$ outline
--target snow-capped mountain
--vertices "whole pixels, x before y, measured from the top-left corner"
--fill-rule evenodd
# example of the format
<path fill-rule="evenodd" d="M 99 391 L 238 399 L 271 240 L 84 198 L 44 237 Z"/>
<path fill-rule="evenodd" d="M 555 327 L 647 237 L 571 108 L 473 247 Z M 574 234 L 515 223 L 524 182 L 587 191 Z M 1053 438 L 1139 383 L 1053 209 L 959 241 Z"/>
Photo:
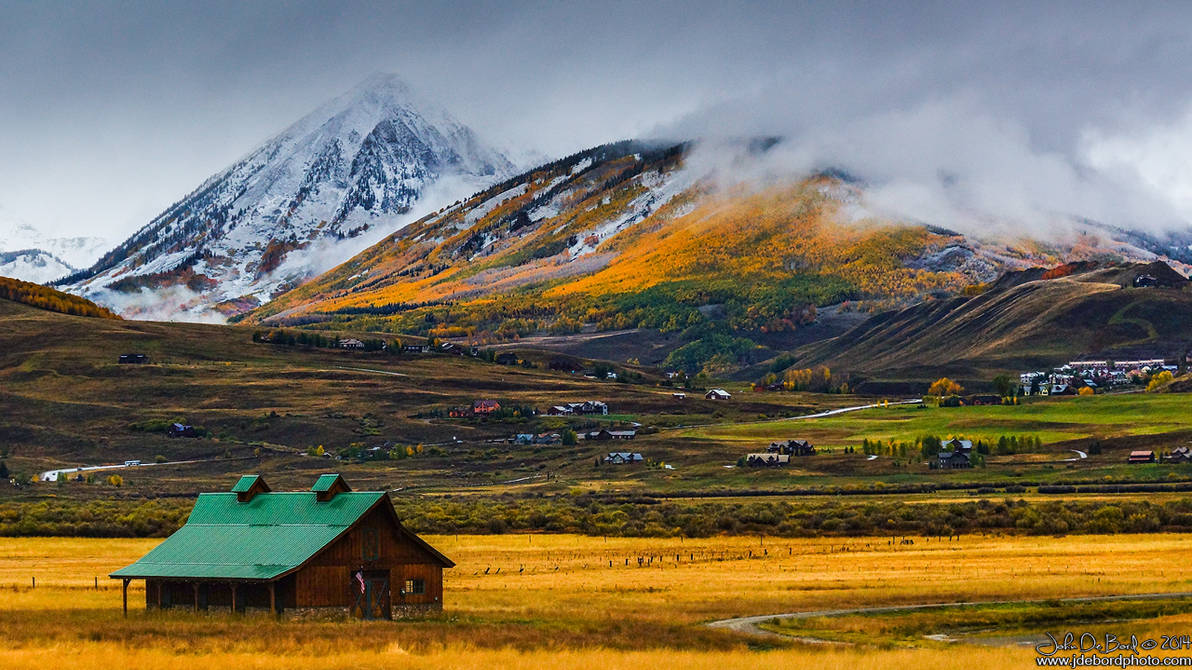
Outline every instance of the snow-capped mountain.
<path fill-rule="evenodd" d="M 342 262 L 361 249 L 411 221 L 421 203 L 441 204 L 509 174 L 513 166 L 501 153 L 483 144 L 474 133 L 437 105 L 422 99 L 394 75 L 374 75 L 278 134 L 172 206 L 83 273 L 69 279 L 65 288 L 131 315 L 184 319 L 210 317 L 212 308 L 227 316 L 249 309 L 309 277 Z"/>
<path fill-rule="evenodd" d="M 46 235 L 27 223 L 19 222 L 0 223 L 0 275 L 40 283 L 59 279 L 93 263 L 108 246 L 109 242 L 103 238 L 82 236 L 70 237 L 52 237 Z M 13 221 L 13 217 L 0 208 L 0 220 Z"/>

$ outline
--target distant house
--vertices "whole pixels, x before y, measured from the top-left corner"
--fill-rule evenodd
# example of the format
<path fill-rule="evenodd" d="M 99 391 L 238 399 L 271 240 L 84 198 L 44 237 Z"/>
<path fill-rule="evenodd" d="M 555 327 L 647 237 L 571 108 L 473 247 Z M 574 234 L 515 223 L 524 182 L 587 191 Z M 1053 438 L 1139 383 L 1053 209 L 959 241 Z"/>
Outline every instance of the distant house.
<path fill-rule="evenodd" d="M 534 435 L 533 444 L 556 444 L 562 442 L 562 436 L 558 433 L 542 433 L 535 436 Z"/>
<path fill-rule="evenodd" d="M 132 353 L 130 354 L 123 354 L 118 356 L 118 364 L 145 364 L 149 362 L 148 355 L 137 353 Z"/>
<path fill-rule="evenodd" d="M 522 445 L 526 445 L 533 444 L 536 436 L 532 433 L 525 434 L 516 434 L 513 441 L 517 444 Z"/>
<path fill-rule="evenodd" d="M 958 451 L 951 452 L 939 452 L 937 459 L 937 466 L 941 469 L 955 469 L 968 468 L 972 467 L 972 463 L 968 454 Z"/>
<path fill-rule="evenodd" d="M 643 462 L 643 458 L 640 453 L 630 452 L 610 452 L 604 457 L 603 462 L 610 465 L 626 465 L 639 463 Z"/>
<path fill-rule="evenodd" d="M 1156 460 L 1154 452 L 1150 450 L 1136 450 L 1131 452 L 1128 458 L 1128 463 L 1132 464 L 1151 463 L 1157 462 Z"/>
<path fill-rule="evenodd" d="M 482 400 L 473 401 L 471 410 L 473 415 L 488 415 L 500 410 L 500 403 L 494 400 Z"/>
<path fill-rule="evenodd" d="M 412 344 L 402 345 L 402 351 L 409 353 L 425 353 L 428 349 L 427 345 Z"/>
<path fill-rule="evenodd" d="M 585 440 L 599 441 L 616 440 L 631 440 L 636 438 L 636 431 L 632 430 L 614 430 L 602 429 L 598 431 L 593 431 L 585 434 Z"/>
<path fill-rule="evenodd" d="M 585 401 L 583 402 L 574 402 L 553 406 L 547 410 L 547 414 L 558 416 L 585 415 L 606 415 L 610 412 L 607 404 L 601 401 Z"/>
<path fill-rule="evenodd" d="M 1158 279 L 1152 275 L 1148 274 L 1139 274 L 1133 281 L 1133 286 L 1137 288 L 1144 288 L 1157 287 L 1159 283 Z"/>
<path fill-rule="evenodd" d="M 708 390 L 705 394 L 705 398 L 709 400 L 727 400 L 731 399 L 731 394 L 723 389 L 716 388 Z"/>
<path fill-rule="evenodd" d="M 1187 463 L 1192 462 L 1192 448 L 1185 446 L 1180 446 L 1172 450 L 1165 460 L 1171 463 Z"/>
<path fill-rule="evenodd" d="M 962 453 L 971 453 L 973 446 L 971 440 L 955 439 L 949 439 L 941 443 L 941 450 L 946 451 L 958 451 Z"/>
<path fill-rule="evenodd" d="M 1001 396 L 994 394 L 980 394 L 963 397 L 964 405 L 973 406 L 1001 405 L 1002 400 Z"/>
<path fill-rule="evenodd" d="M 686 394 L 682 392 L 676 392 L 672 394 L 672 398 L 683 400 L 681 399 L 686 399 Z"/>
<path fill-rule="evenodd" d="M 364 344 L 361 340 L 354 338 L 340 339 L 338 343 L 339 348 L 346 349 L 364 349 Z"/>
<path fill-rule="evenodd" d="M 745 460 L 746 465 L 753 467 L 780 467 L 789 464 L 790 456 L 785 454 L 773 453 L 752 453 L 746 455 Z"/>
<path fill-rule="evenodd" d="M 472 416 L 472 411 L 470 407 L 454 407 L 448 410 L 449 417 L 454 418 L 463 418 Z"/>
<path fill-rule="evenodd" d="M 796 456 L 805 456 L 814 455 L 816 451 L 813 445 L 807 440 L 794 439 L 781 442 L 777 442 L 771 443 L 767 449 L 767 453 L 775 453 Z"/>
<path fill-rule="evenodd" d="M 167 436 L 171 438 L 178 438 L 182 437 L 189 438 L 193 438 L 198 437 L 198 433 L 194 427 L 190 425 L 186 425 L 178 423 L 173 423 L 167 431 Z"/>

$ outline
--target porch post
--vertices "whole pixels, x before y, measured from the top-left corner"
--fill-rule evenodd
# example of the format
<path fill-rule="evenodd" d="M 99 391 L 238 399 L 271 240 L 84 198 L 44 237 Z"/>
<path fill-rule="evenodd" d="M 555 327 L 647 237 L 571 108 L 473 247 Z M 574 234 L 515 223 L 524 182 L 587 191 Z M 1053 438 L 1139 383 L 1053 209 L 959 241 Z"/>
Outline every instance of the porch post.
<path fill-rule="evenodd" d="M 128 587 L 130 580 L 129 578 L 122 578 L 122 586 L 123 608 L 123 613 L 124 617 L 127 617 L 128 607 L 128 600 L 127 595 Z"/>
<path fill-rule="evenodd" d="M 271 580 L 268 584 L 270 600 L 270 611 L 276 616 L 280 616 L 280 612 L 277 608 L 276 601 L 276 582 Z"/>
<path fill-rule="evenodd" d="M 156 605 L 158 610 L 162 609 L 162 590 L 163 582 L 159 579 L 156 583 Z"/>
<path fill-rule="evenodd" d="M 193 597 L 194 611 L 197 612 L 199 611 L 199 584 L 196 582 L 192 584 L 193 592 Z"/>
<path fill-rule="evenodd" d="M 234 581 L 231 585 L 231 609 L 233 613 L 237 612 L 237 585 Z"/>

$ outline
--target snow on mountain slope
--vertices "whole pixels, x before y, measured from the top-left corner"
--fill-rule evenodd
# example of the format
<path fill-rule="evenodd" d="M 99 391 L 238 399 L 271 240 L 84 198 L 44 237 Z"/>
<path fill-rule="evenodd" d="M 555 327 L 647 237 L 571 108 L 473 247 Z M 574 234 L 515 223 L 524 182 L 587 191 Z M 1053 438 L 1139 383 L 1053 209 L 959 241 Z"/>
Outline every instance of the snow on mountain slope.
<path fill-rule="evenodd" d="M 0 251 L 0 277 L 8 277 L 36 283 L 46 283 L 64 277 L 76 270 L 52 254 L 40 249 L 27 249 L 14 251 Z"/>
<path fill-rule="evenodd" d="M 416 207 L 468 192 L 510 174 L 513 165 L 501 154 L 483 144 L 472 131 L 434 104 L 422 99 L 397 77 L 383 74 L 370 77 L 349 92 L 315 110 L 176 203 L 89 269 L 66 282 L 66 288 L 135 317 L 204 319 L 243 312 L 341 261 L 412 220 Z"/>
<path fill-rule="evenodd" d="M 39 283 L 58 279 L 94 262 L 110 243 L 106 240 L 98 237 L 79 236 L 71 237 L 53 237 L 45 234 L 27 223 L 20 221 L 0 207 L 0 254 L 5 254 L 9 259 L 1 266 L 0 275 L 8 276 Z M 19 261 L 16 252 L 21 252 Z"/>

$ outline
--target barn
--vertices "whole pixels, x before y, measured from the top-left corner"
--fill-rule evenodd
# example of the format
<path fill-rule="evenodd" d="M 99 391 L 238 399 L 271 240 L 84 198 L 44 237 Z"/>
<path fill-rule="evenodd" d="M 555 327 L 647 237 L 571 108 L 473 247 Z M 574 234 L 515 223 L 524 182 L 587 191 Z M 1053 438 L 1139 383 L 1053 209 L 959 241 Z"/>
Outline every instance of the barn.
<path fill-rule="evenodd" d="M 285 610 L 341 612 L 369 620 L 442 609 L 442 572 L 455 564 L 400 523 L 386 491 L 352 491 L 339 474 L 321 475 L 309 491 L 273 492 L 260 475 L 243 475 L 229 492 L 200 494 L 185 525 L 138 561 L 109 575 L 123 581 L 123 607 L 126 615 L 130 580 L 144 579 L 147 609 L 181 607 L 198 610 L 221 609 L 238 612 L 254 607 L 280 614 Z"/>

